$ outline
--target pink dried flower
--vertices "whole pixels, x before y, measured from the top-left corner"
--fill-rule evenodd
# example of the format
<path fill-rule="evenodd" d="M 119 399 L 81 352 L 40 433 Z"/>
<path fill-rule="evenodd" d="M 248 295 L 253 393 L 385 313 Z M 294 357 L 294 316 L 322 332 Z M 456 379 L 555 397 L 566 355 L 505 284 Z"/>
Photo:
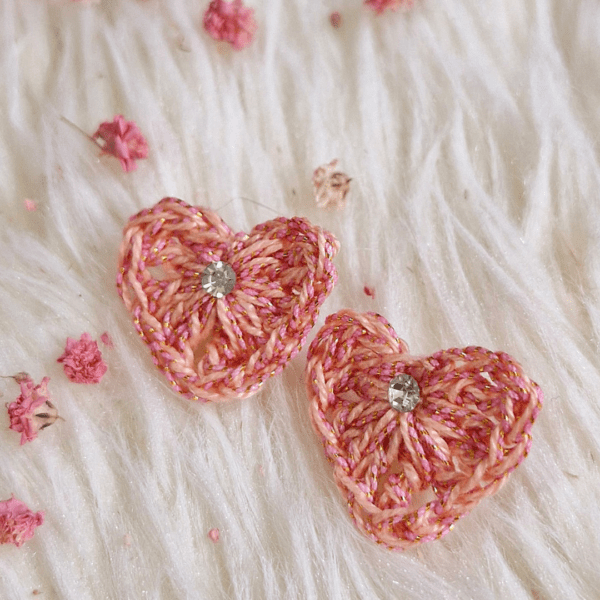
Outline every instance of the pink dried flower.
<path fill-rule="evenodd" d="M 209 5 L 204 15 L 203 21 L 204 27 L 208 34 L 215 39 L 225 41 L 231 44 L 236 50 L 240 50 L 249 45 L 252 40 L 257 27 L 253 14 L 253 9 L 244 7 L 241 0 L 234 0 L 227 2 L 224 0 L 212 0 Z"/>
<path fill-rule="evenodd" d="M 413 4 L 413 0 L 365 0 L 364 4 L 375 11 L 377 14 L 381 14 L 387 9 L 394 10 L 394 11 L 401 7 L 410 8 Z"/>
<path fill-rule="evenodd" d="M 86 332 L 81 335 L 81 339 L 77 341 L 68 337 L 65 351 L 61 357 L 57 359 L 57 362 L 63 363 L 65 373 L 70 380 L 77 383 L 98 383 L 106 372 L 108 367 L 102 358 L 102 354 L 98 347 L 97 342 L 91 339 L 90 335 Z"/>
<path fill-rule="evenodd" d="M 47 388 L 49 378 L 45 377 L 39 385 L 35 386 L 34 382 L 25 374 L 19 374 L 13 378 L 20 384 L 21 394 L 15 401 L 7 405 L 10 422 L 10 429 L 21 433 L 20 445 L 35 439 L 39 431 L 51 425 L 59 418 L 57 410 L 49 399 Z"/>
<path fill-rule="evenodd" d="M 29 199 L 24 199 L 24 203 L 26 210 L 32 212 L 32 211 L 36 211 L 37 208 L 36 203 Z"/>
<path fill-rule="evenodd" d="M 208 536 L 214 543 L 218 542 L 220 537 L 220 532 L 218 528 L 214 528 L 209 531 Z"/>
<path fill-rule="evenodd" d="M 102 147 L 102 152 L 114 156 L 120 160 L 122 167 L 125 172 L 129 172 L 136 169 L 135 159 L 145 159 L 148 155 L 148 146 L 146 141 L 135 122 L 127 122 L 122 115 L 117 115 L 112 122 L 102 122 L 92 137 L 95 140 L 102 139 L 105 143 Z"/>
<path fill-rule="evenodd" d="M 315 199 L 317 206 L 322 207 L 334 206 L 341 210 L 346 204 L 346 196 L 350 188 L 351 178 L 341 172 L 335 170 L 339 160 L 335 159 L 328 164 L 319 167 L 314 171 L 313 178 L 313 182 Z"/>
<path fill-rule="evenodd" d="M 330 23 L 334 28 L 338 28 L 341 26 L 342 22 L 342 18 L 340 13 L 336 11 L 337 12 L 332 12 L 330 16 Z"/>
<path fill-rule="evenodd" d="M 25 504 L 17 500 L 13 497 L 7 501 L 0 502 L 0 544 L 11 543 L 18 547 L 33 537 L 35 528 L 43 524 L 44 518 L 44 512 L 33 513 Z"/>

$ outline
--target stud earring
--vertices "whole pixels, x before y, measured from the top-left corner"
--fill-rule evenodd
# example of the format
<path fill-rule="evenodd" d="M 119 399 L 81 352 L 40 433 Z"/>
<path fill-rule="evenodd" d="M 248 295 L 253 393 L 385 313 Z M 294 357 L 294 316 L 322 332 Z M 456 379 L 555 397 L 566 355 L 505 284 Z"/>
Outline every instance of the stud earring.
<path fill-rule="evenodd" d="M 358 314 L 350 310 L 344 310 L 328 317 L 309 348 L 306 371 L 311 420 L 324 445 L 326 455 L 333 465 L 334 477 L 357 528 L 373 540 L 393 550 L 401 550 L 418 543 L 437 539 L 445 534 L 482 499 L 495 493 L 527 455 L 531 445 L 531 427 L 542 406 L 543 396 L 541 389 L 525 375 L 520 365 L 507 354 L 474 347 L 443 350 L 427 357 L 412 357 L 387 320 L 374 313 Z"/>
<path fill-rule="evenodd" d="M 251 396 L 270 377 L 279 373 L 300 350 L 315 322 L 320 307 L 333 288 L 338 275 L 332 261 L 340 245 L 333 235 L 301 218 L 279 218 L 257 225 L 249 234 L 233 232 L 215 212 L 205 208 L 194 207 L 174 198 L 164 198 L 154 206 L 133 216 L 125 228 L 119 258 L 118 291 L 133 319 L 136 330 L 150 350 L 155 364 L 165 375 L 174 389 L 188 399 L 203 401 L 220 401 Z"/>

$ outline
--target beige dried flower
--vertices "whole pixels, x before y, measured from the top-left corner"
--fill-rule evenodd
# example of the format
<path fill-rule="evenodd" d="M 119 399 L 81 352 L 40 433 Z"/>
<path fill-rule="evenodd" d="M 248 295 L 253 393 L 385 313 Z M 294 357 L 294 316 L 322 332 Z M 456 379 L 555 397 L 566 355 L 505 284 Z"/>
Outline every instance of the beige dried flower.
<path fill-rule="evenodd" d="M 351 178 L 336 169 L 338 163 L 338 159 L 334 159 L 330 163 L 320 166 L 314 171 L 313 180 L 315 199 L 317 206 L 324 208 L 331 206 L 341 209 L 346 205 L 346 197 L 349 191 Z"/>

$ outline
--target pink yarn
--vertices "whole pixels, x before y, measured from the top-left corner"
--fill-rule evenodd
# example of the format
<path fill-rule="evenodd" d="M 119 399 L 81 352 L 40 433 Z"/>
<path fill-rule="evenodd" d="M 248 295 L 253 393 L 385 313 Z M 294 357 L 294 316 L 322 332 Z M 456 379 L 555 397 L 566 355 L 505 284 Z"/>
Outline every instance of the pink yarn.
<path fill-rule="evenodd" d="M 334 286 L 337 276 L 332 260 L 340 247 L 334 236 L 302 218 L 280 218 L 255 226 L 249 234 L 235 233 L 211 210 L 192 206 L 174 198 L 164 198 L 151 209 L 146 209 L 131 218 L 125 229 L 119 258 L 118 291 L 134 319 L 135 328 L 150 349 L 154 362 L 165 375 L 174 389 L 191 400 L 218 401 L 251 396 L 270 377 L 282 371 L 287 362 L 299 352 L 315 322 L 320 307 Z M 232 267 L 237 276 L 233 291 L 219 299 L 205 292 L 201 284 L 202 273 L 208 264 L 222 260 Z"/>
<path fill-rule="evenodd" d="M 11 499 L 0 502 L 0 544 L 11 543 L 18 547 L 33 537 L 35 529 L 44 523 L 44 512 L 33 513 L 24 503 L 12 497 Z"/>
<path fill-rule="evenodd" d="M 212 0 L 209 5 L 204 15 L 203 23 L 205 29 L 210 36 L 217 40 L 229 42 L 236 50 L 240 50 L 250 44 L 257 27 L 253 14 L 253 9 L 244 7 L 241 0 L 234 0 L 227 2 L 224 0 Z"/>
<path fill-rule="evenodd" d="M 522 367 L 506 354 L 478 347 L 444 350 L 427 357 L 411 357 L 408 348 L 383 317 L 374 313 L 357 314 L 349 309 L 329 316 L 309 348 L 306 374 L 312 424 L 322 439 L 327 457 L 333 463 L 335 480 L 348 505 L 349 512 L 358 528 L 376 542 L 394 550 L 401 550 L 418 543 L 437 539 L 446 533 L 483 498 L 496 492 L 527 455 L 531 445 L 531 427 L 542 406 L 543 396 L 541 389 L 523 373 Z M 400 413 L 391 408 L 387 396 L 390 379 L 401 373 L 410 374 L 419 384 L 421 401 L 411 413 Z M 413 500 L 414 495 L 429 490 L 434 499 L 428 502 Z"/>
<path fill-rule="evenodd" d="M 134 171 L 137 167 L 135 159 L 145 159 L 148 155 L 148 146 L 146 140 L 140 131 L 136 123 L 126 121 L 123 116 L 119 115 L 114 117 L 113 122 L 102 122 L 92 137 L 95 140 L 100 139 L 106 142 L 102 148 L 103 153 L 112 155 L 120 160 L 122 168 L 126 172 Z"/>

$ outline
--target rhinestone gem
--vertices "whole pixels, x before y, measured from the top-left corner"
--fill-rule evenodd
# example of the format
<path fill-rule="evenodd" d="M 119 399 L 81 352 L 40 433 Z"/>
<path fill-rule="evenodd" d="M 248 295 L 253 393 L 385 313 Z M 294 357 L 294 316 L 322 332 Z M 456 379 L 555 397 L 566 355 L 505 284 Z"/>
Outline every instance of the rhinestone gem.
<path fill-rule="evenodd" d="M 205 291 L 216 298 L 221 298 L 232 291 L 236 281 L 236 277 L 235 273 L 230 265 L 221 261 L 210 263 L 203 272 L 201 283 Z"/>
<path fill-rule="evenodd" d="M 393 378 L 390 382 L 388 390 L 388 399 L 391 407 L 400 412 L 409 412 L 413 410 L 421 400 L 420 395 L 420 390 L 417 381 L 411 376 L 407 374 L 402 374 Z"/>

